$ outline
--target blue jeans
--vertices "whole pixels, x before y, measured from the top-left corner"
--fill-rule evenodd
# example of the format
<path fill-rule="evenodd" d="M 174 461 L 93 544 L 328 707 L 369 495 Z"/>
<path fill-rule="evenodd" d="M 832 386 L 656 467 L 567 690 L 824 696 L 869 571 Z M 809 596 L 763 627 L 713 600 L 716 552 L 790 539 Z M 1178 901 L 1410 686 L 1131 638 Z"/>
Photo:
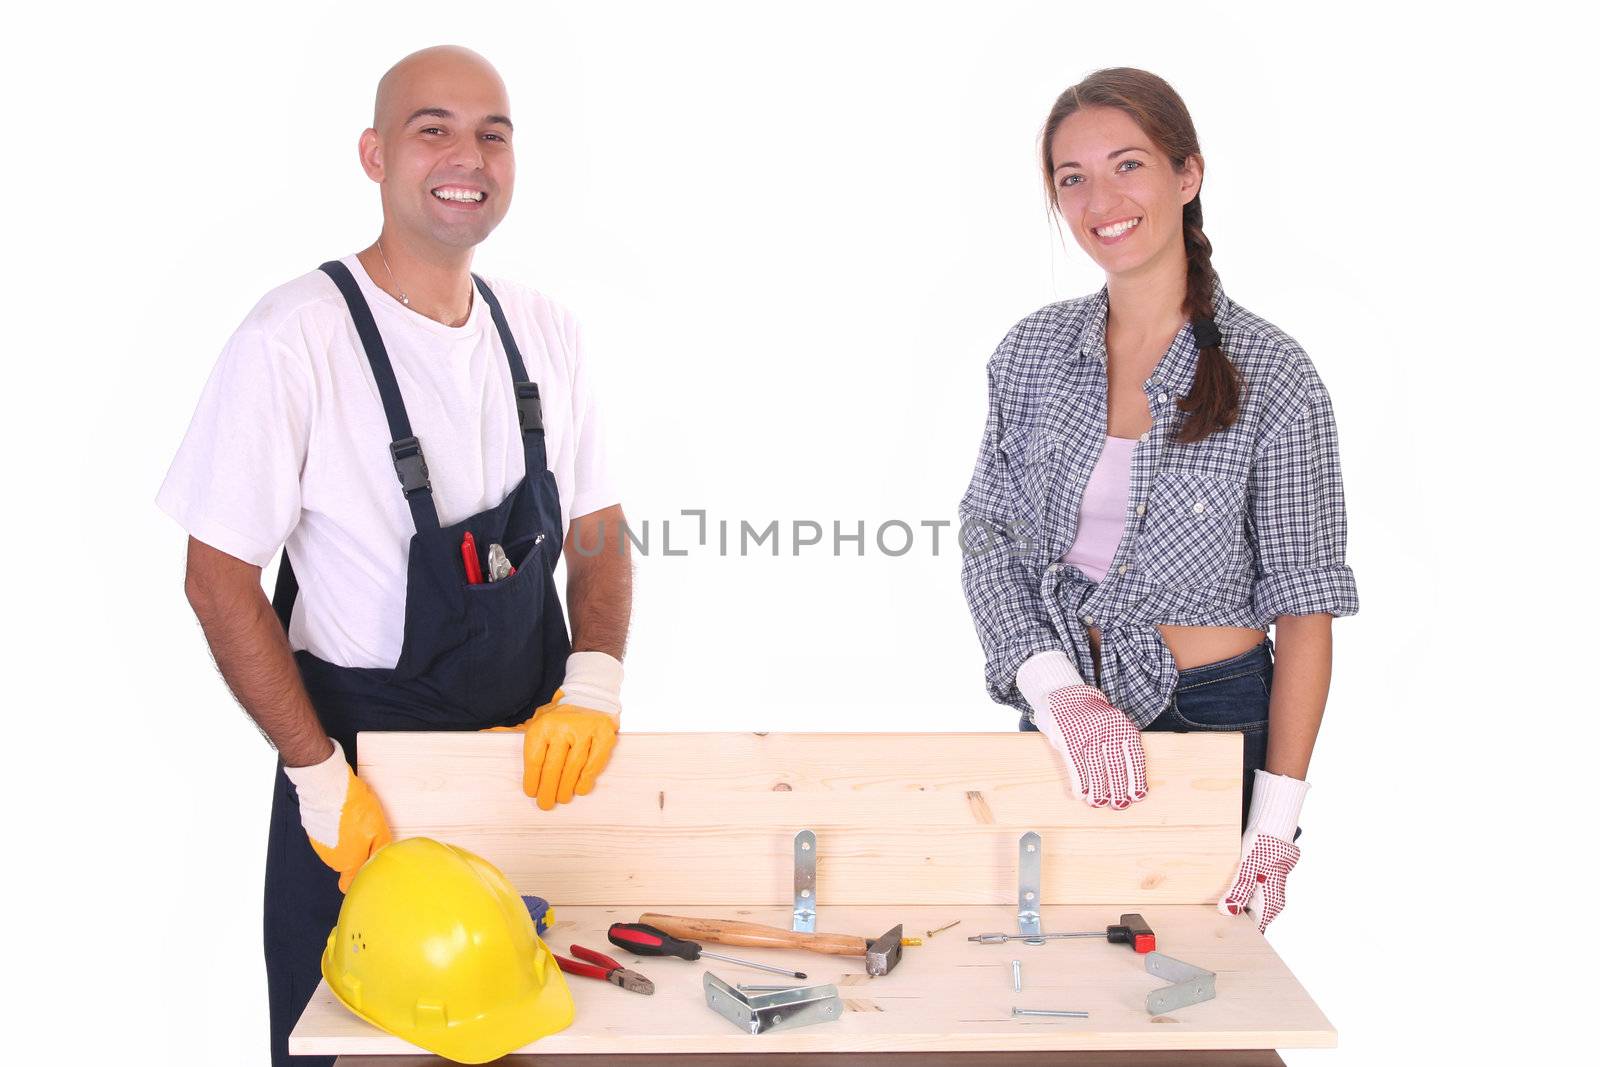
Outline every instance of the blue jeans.
<path fill-rule="evenodd" d="M 1170 703 L 1145 731 L 1237 731 L 1243 735 L 1243 779 L 1241 827 L 1247 817 L 1253 790 L 1255 770 L 1265 767 L 1267 747 L 1269 702 L 1273 671 L 1272 639 L 1268 637 L 1254 648 L 1234 657 L 1179 671 L 1175 693 Z M 1019 726 L 1023 730 L 1038 729 L 1024 716 Z"/>

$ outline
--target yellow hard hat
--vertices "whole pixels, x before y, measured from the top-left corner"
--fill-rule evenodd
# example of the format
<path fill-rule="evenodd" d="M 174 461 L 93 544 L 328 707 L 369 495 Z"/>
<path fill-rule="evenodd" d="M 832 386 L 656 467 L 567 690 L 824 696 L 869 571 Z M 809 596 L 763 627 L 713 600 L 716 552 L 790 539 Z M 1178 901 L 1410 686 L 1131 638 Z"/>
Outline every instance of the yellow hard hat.
<path fill-rule="evenodd" d="M 526 906 L 500 870 L 470 851 L 417 836 L 382 847 L 359 871 L 346 895 L 322 957 L 321 971 L 335 995 L 357 1016 L 428 1051 L 462 1063 L 485 1063 L 568 1026 L 574 1017 L 573 1001 L 555 958 L 537 934 Z"/>

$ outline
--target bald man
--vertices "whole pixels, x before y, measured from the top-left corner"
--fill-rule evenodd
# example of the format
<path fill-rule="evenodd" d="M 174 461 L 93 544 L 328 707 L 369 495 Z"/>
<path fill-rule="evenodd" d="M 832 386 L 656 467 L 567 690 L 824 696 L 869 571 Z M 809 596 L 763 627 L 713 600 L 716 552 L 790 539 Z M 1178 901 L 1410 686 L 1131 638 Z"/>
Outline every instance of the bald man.
<path fill-rule="evenodd" d="M 186 592 L 226 683 L 279 754 L 267 859 L 265 935 L 274 1064 L 288 1062 L 286 1037 L 317 984 L 321 949 L 356 870 L 390 838 L 380 801 L 354 773 L 357 731 L 517 729 L 524 733 L 524 790 L 544 810 L 591 791 L 615 743 L 632 582 L 621 509 L 578 324 L 567 310 L 529 287 L 471 273 L 472 253 L 506 215 L 514 188 L 513 124 L 505 86 L 488 61 L 466 49 L 438 46 L 407 56 L 380 79 L 372 127 L 359 136 L 359 162 L 380 193 L 383 226 L 372 245 L 273 289 L 253 308 L 223 349 L 156 502 L 188 531 Z M 274 600 L 264 597 L 261 570 L 283 548 Z M 553 577 L 564 555 L 571 640 Z"/>

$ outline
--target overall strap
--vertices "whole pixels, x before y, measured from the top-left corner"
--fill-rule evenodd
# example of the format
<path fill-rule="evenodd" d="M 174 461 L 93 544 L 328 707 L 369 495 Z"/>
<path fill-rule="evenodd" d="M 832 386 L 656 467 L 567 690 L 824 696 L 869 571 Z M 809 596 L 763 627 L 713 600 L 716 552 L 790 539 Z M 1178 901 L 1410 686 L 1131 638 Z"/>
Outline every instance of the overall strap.
<path fill-rule="evenodd" d="M 487 304 L 504 349 L 511 373 L 527 463 L 527 476 L 536 479 L 546 468 L 546 461 L 541 401 L 537 384 L 529 380 L 523 360 L 500 303 L 488 284 L 480 276 L 473 274 L 474 283 Z"/>
<path fill-rule="evenodd" d="M 368 305 L 350 271 L 336 259 L 322 264 L 319 268 L 329 275 L 341 292 L 347 304 L 373 373 L 392 438 L 390 450 L 395 469 L 418 532 L 439 529 L 439 523 L 426 464 L 419 441 L 412 432 L 404 403 L 387 352 Z"/>

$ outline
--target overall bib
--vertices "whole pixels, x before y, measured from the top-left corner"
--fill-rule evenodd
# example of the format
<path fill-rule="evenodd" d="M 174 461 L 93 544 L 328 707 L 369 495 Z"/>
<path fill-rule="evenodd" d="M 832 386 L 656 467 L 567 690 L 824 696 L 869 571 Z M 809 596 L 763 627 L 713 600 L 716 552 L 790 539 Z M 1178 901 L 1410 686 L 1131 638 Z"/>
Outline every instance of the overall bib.
<path fill-rule="evenodd" d="M 551 698 L 562 679 L 570 645 L 553 576 L 563 543 L 558 492 L 553 473 L 548 470 L 538 387 L 531 382 L 498 300 L 482 278 L 472 276 L 478 293 L 488 306 L 509 367 L 520 422 L 526 475 L 498 505 L 445 528 L 440 525 L 420 444 L 413 435 L 395 375 L 368 305 L 346 266 L 333 260 L 321 265 L 343 294 L 374 375 L 392 438 L 389 448 L 416 530 L 410 542 L 402 651 L 394 668 L 348 668 L 328 663 L 305 651 L 294 653 L 301 675 L 324 730 L 339 742 L 354 766 L 358 731 L 474 730 L 519 724 Z M 317 858 L 301 825 L 296 794 L 280 763 L 276 770 L 265 878 L 264 943 L 269 991 L 273 1064 L 288 1064 L 287 1037 L 319 982 L 321 954 L 342 902 L 335 873 Z M 460 546 L 468 530 L 483 553 L 492 542 L 502 545 L 517 572 L 501 581 L 467 584 Z M 272 604 L 286 630 L 298 587 L 285 550 Z M 332 1064 L 333 1057 L 295 1057 L 293 1064 Z"/>

